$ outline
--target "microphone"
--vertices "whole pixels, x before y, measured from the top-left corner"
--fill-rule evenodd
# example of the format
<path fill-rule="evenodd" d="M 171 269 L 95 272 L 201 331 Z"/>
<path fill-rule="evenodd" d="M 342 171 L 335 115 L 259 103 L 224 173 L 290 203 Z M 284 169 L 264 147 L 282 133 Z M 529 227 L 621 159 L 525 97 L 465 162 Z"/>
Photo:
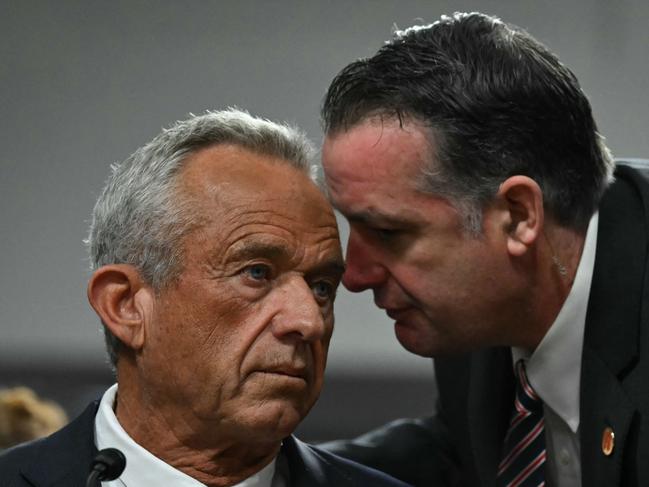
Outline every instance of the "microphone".
<path fill-rule="evenodd" d="M 120 450 L 113 448 L 107 448 L 98 452 L 92 463 L 92 469 L 87 479 L 86 487 L 97 487 L 99 481 L 108 480 L 115 480 L 121 475 L 125 468 L 126 464 L 126 460 L 123 454 Z"/>

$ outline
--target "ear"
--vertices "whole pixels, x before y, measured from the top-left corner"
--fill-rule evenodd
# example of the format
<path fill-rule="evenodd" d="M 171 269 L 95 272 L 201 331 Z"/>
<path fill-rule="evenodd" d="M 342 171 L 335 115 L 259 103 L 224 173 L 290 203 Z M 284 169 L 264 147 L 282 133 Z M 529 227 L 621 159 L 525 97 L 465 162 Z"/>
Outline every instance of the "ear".
<path fill-rule="evenodd" d="M 504 205 L 507 231 L 507 250 L 511 256 L 521 256 L 534 244 L 542 233 L 544 222 L 543 196 L 540 186 L 532 179 L 526 176 L 517 175 L 509 178 L 501 184 L 497 196 Z"/>
<path fill-rule="evenodd" d="M 125 264 L 114 264 L 104 266 L 96 270 L 92 275 L 88 285 L 88 298 L 91 305 L 100 317 L 105 326 L 125 345 L 131 349 L 138 350 L 143 347 L 145 339 L 145 324 L 151 320 L 153 309 L 153 291 L 142 279 L 139 273 L 133 266 Z"/>

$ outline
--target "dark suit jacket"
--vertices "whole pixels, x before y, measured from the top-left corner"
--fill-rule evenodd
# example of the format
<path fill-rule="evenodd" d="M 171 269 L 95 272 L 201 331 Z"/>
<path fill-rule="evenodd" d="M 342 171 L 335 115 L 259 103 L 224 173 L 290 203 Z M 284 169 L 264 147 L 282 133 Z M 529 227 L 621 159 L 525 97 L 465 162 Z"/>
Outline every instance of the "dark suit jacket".
<path fill-rule="evenodd" d="M 46 438 L 22 445 L 3 453 L 0 457 L 0 487 L 85 487 L 87 476 L 90 470 L 93 458 L 97 452 L 94 442 L 94 420 L 98 405 L 96 401 L 86 409 L 83 414 L 61 430 Z M 283 441 L 282 454 L 287 461 L 291 487 L 314 487 L 319 486 L 362 487 L 366 486 L 389 487 L 407 487 L 406 485 L 381 473 L 306 444 L 291 436 Z"/>
<path fill-rule="evenodd" d="M 616 180 L 601 201 L 595 266 L 587 312 L 581 374 L 580 428 L 582 483 L 584 487 L 626 487 L 649 486 L 649 255 L 649 182 L 634 169 L 618 166 Z M 336 442 L 325 446 L 330 450 L 387 472 L 418 486 L 441 485 L 474 486 L 493 486 L 512 407 L 514 390 L 511 352 L 509 348 L 490 348 L 463 356 L 434 360 L 440 397 L 439 412 L 435 417 L 418 420 L 401 420 L 351 442 Z M 602 434 L 607 425 L 615 431 L 615 445 L 609 457 L 602 453 Z"/>

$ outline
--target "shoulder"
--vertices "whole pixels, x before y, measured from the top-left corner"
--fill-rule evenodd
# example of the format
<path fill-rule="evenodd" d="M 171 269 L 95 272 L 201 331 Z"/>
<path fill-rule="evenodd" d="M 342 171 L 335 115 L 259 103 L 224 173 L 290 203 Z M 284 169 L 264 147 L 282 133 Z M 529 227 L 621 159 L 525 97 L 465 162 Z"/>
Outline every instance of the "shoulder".
<path fill-rule="evenodd" d="M 335 469 L 345 474 L 359 485 L 388 486 L 405 486 L 406 484 L 382 472 L 341 457 L 332 453 L 310 445 L 305 445 L 314 455 L 318 457 L 330 468 Z M 363 483 L 371 481 L 371 484 Z"/>
<path fill-rule="evenodd" d="M 620 167 L 631 167 L 636 171 L 646 176 L 649 176 L 649 159 L 635 158 L 619 158 L 615 160 L 615 167 L 616 171 L 620 169 Z"/>
<path fill-rule="evenodd" d="M 44 443 L 46 443 L 45 439 L 41 439 L 19 445 L 0 453 L 0 477 L 3 482 L 3 487 L 25 486 L 30 485 L 20 473 L 29 469 L 31 465 L 35 464 L 40 456 Z"/>
<path fill-rule="evenodd" d="M 0 454 L 0 479 L 2 479 L 2 487 L 11 487 L 39 485 L 82 485 L 77 479 L 85 479 L 93 457 L 96 451 L 94 444 L 94 419 L 98 405 L 95 401 L 80 416 L 60 430 L 47 437 L 16 446 Z"/>
<path fill-rule="evenodd" d="M 637 247 L 633 242 L 644 242 L 649 232 L 649 160 L 646 165 L 636 162 L 632 165 L 627 161 L 618 160 L 614 175 L 614 180 L 605 191 L 599 204 L 599 221 L 597 242 L 597 253 L 596 262 L 609 257 L 613 260 L 607 267 L 617 275 L 621 274 L 617 257 L 621 255 L 617 252 L 630 252 L 624 246 L 631 248 L 644 255 L 645 251 L 643 246 Z"/>
<path fill-rule="evenodd" d="M 645 201 L 649 196 L 649 160 L 643 159 L 635 159 L 621 160 L 616 160 L 616 165 L 614 174 L 615 180 L 614 185 L 624 183 L 633 187 Z"/>
<path fill-rule="evenodd" d="M 343 458 L 320 448 L 302 442 L 293 436 L 284 440 L 283 449 L 288 458 L 291 470 L 291 478 L 300 479 L 295 485 L 317 485 L 356 486 L 360 487 L 370 485 L 374 487 L 406 487 L 406 484 L 384 473 Z"/>

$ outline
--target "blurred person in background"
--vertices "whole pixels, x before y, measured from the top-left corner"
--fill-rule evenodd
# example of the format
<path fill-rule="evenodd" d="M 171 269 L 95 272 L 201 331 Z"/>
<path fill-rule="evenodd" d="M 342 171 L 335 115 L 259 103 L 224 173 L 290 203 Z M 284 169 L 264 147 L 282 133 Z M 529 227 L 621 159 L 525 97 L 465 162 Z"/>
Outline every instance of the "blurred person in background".
<path fill-rule="evenodd" d="M 40 399 L 31 389 L 25 387 L 17 387 L 13 388 L 0 390 L 0 450 L 31 440 L 46 436 L 58 430 L 67 424 L 68 420 L 66 413 L 59 405 L 52 401 Z"/>

